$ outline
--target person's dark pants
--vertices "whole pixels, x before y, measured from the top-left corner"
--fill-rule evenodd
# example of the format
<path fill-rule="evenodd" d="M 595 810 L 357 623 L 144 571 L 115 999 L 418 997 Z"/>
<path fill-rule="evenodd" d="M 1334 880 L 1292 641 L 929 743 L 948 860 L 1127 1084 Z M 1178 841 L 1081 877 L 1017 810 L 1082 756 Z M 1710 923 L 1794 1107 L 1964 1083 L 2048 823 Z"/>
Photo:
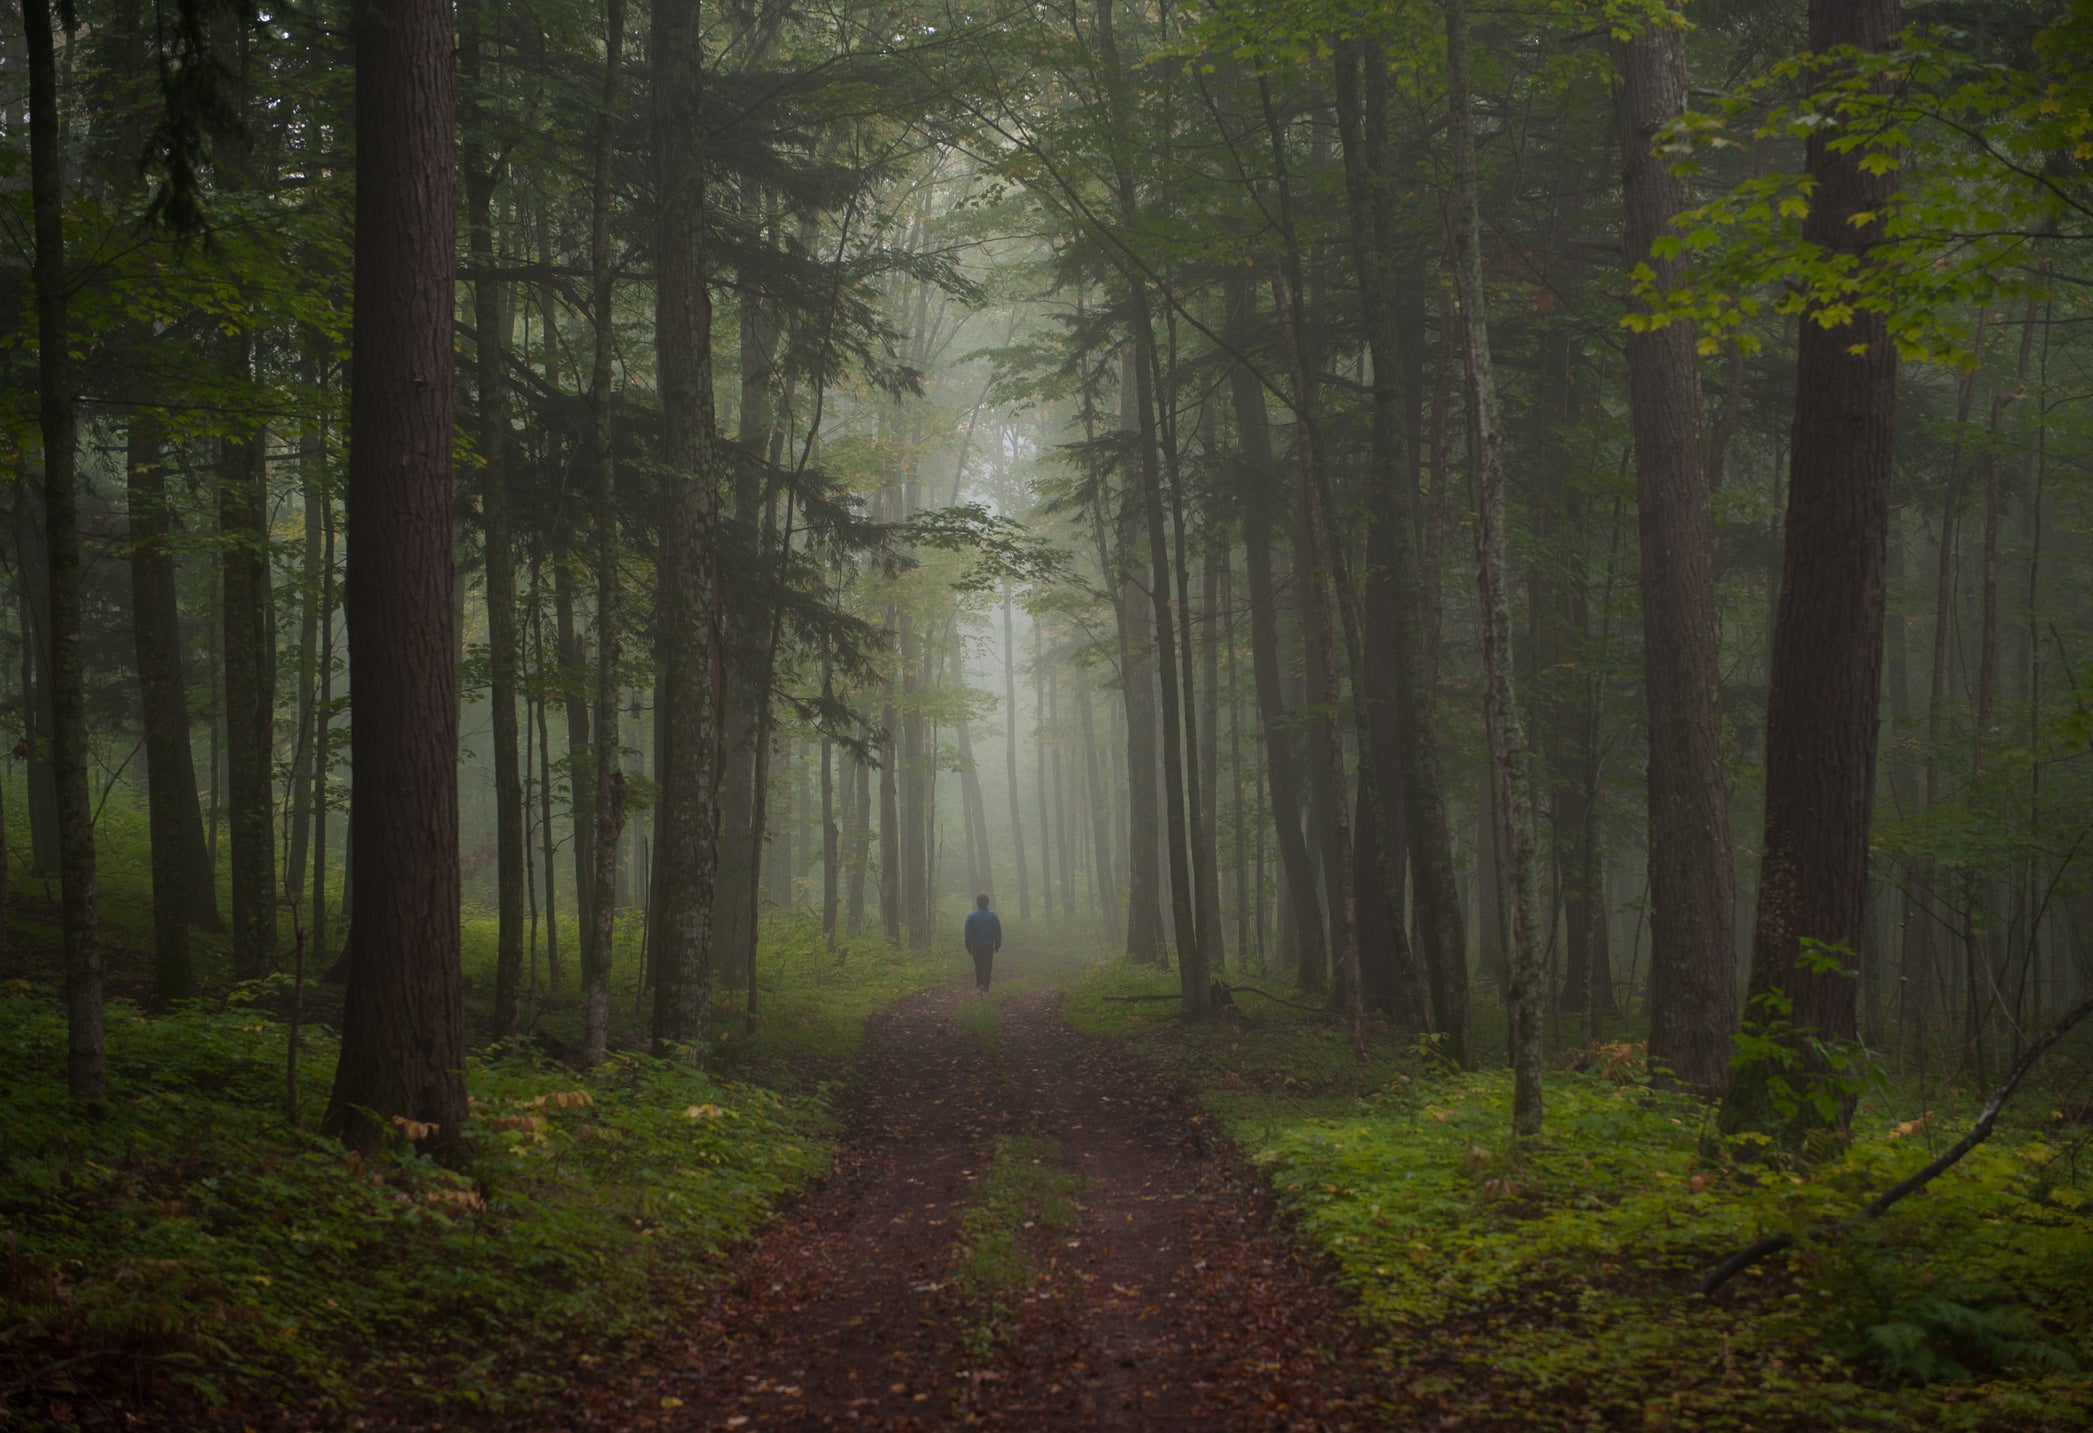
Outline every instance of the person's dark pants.
<path fill-rule="evenodd" d="M 978 988 L 985 993 L 990 987 L 994 950 L 989 948 L 971 950 L 975 966 Z"/>

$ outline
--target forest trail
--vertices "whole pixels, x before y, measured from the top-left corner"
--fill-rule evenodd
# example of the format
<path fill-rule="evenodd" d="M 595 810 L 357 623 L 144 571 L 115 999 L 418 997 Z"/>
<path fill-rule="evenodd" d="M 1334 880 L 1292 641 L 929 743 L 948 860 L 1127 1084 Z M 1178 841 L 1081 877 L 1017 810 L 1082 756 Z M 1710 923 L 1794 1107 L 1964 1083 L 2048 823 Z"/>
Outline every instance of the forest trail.
<path fill-rule="evenodd" d="M 878 1016 L 868 1030 L 835 1172 L 752 1250 L 685 1337 L 655 1351 L 655 1379 L 569 1413 L 553 1426 L 698 1429 L 847 1427 L 914 1429 L 983 1425 L 1028 1429 L 1344 1429 L 1369 1422 L 1362 1378 L 1380 1366 L 1326 1283 L 1274 1224 L 1274 1211 L 1236 1153 L 1169 1083 L 1108 1041 L 1074 1031 L 1059 1015 L 1057 991 L 1039 988 L 992 1002 L 1001 1026 L 965 1012 L 977 995 L 950 987 L 923 993 Z M 1077 1178 L 1073 1227 L 1016 1227 L 1032 1269 L 1026 1284 L 1005 1296 L 993 1338 L 985 1298 L 955 1282 L 965 1215 L 1003 1135 L 1057 1140 L 1061 1165 Z"/>

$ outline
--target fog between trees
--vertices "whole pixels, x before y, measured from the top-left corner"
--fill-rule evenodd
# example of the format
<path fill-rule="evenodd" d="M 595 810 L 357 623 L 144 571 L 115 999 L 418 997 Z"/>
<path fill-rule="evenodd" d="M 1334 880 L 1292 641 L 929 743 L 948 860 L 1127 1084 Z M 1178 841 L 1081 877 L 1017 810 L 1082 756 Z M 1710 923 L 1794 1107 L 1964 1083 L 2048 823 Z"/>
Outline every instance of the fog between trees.
<path fill-rule="evenodd" d="M 688 1060 L 761 1007 L 758 923 L 805 910 L 838 960 L 877 943 L 952 952 L 972 894 L 990 893 L 1015 939 L 1096 945 L 1180 973 L 1184 1016 L 1208 1019 L 1225 983 L 1290 983 L 1371 1039 L 1422 1040 L 1454 1066 L 1513 1061 L 1520 1134 L 1545 1130 L 1539 1072 L 1565 1049 L 1645 1042 L 1653 1080 L 1723 1101 L 1722 1124 L 1800 1146 L 1850 1113 L 1852 1052 L 1984 1084 L 2088 993 L 2087 570 L 2082 300 L 2087 28 L 2069 6 L 1792 3 L 924 8 L 404 0 L 275 10 L 23 0 L 0 54 L 13 328 L 6 652 L 17 915 L 60 927 L 74 1092 L 102 1098 L 104 992 L 163 1002 L 280 972 L 344 1037 L 329 1128 L 366 1143 L 400 1121 L 439 1151 L 464 1123 L 466 1043 L 548 1030 L 584 1062 L 644 1027 L 652 1050 Z M 98 926 L 97 861 L 112 845 L 150 863 L 151 921 Z M 492 915 L 495 958 L 465 979 L 460 910 Z"/>

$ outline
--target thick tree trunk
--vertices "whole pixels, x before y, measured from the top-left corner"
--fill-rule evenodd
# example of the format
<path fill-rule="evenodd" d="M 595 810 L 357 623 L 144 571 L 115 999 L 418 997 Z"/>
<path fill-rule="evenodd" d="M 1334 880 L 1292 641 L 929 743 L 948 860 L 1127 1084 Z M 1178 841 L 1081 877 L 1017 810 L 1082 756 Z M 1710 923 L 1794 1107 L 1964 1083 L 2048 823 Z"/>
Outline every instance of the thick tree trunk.
<path fill-rule="evenodd" d="M 1646 689 L 1649 719 L 1649 874 L 1652 914 L 1650 1059 L 1657 1080 L 1713 1095 L 1725 1087 L 1735 1016 L 1735 883 L 1721 711 L 1709 485 L 1703 469 L 1699 368 L 1692 326 L 1677 322 L 1626 337 L 1631 415 L 1636 455 Z M 1635 36 L 1616 41 L 1615 121 L 1622 150 L 1626 263 L 1651 265 L 1660 283 L 1669 282 L 1678 265 L 1650 251 L 1688 202 L 1688 185 L 1653 148 L 1658 131 L 1684 111 L 1686 96 L 1684 19 L 1669 10 L 1648 16 Z"/>
<path fill-rule="evenodd" d="M 357 536 L 346 590 L 356 786 L 351 823 L 361 905 L 352 914 L 340 1060 L 324 1128 L 361 1146 L 377 1145 L 399 1120 L 422 1147 L 454 1150 L 467 1114 L 460 956 L 456 692 L 450 461 L 453 425 L 454 41 L 451 8 L 434 0 L 381 0 L 358 15 L 355 27 L 357 176 L 348 525 Z"/>
<path fill-rule="evenodd" d="M 654 1038 L 658 1050 L 693 1053 L 709 1029 L 712 979 L 711 923 L 718 830 L 720 657 L 706 615 L 719 601 L 712 504 L 716 466 L 705 226 L 705 176 L 699 108 L 704 67 L 699 0 L 656 0 L 651 43 L 656 222 L 658 384 L 663 412 L 663 562 L 657 580 L 660 629 L 672 661 L 657 677 L 657 698 L 665 714 L 668 749 L 659 773 L 657 830 L 662 870 Z"/>
<path fill-rule="evenodd" d="M 1539 914 L 1532 851 L 1532 801 L 1528 753 L 1514 686 L 1506 544 L 1505 477 L 1483 283 L 1480 223 L 1467 68 L 1469 38 L 1465 0 L 1449 0 L 1447 7 L 1449 136 L 1451 140 L 1454 193 L 1451 204 L 1455 271 L 1459 287 L 1470 404 L 1470 428 L 1478 447 L 1478 580 L 1486 686 L 1485 715 L 1491 755 L 1495 815 L 1502 842 L 1511 909 L 1510 1045 L 1514 1076 L 1513 1131 L 1519 1137 L 1538 1136 L 1542 1122 L 1542 996 L 1538 941 Z"/>
<path fill-rule="evenodd" d="M 48 558 L 49 647 L 53 721 L 52 763 L 57 789 L 63 964 L 68 1031 L 68 1087 L 75 1098 L 99 1103 L 105 1090 L 102 965 L 97 915 L 96 856 L 88 780 L 82 635 L 81 556 L 77 522 L 76 421 L 63 226 L 63 179 L 56 51 L 49 0 L 24 0 L 22 9 L 30 72 L 31 196 L 34 238 L 33 282 L 38 320 L 38 417 L 44 449 L 45 538 Z"/>
<path fill-rule="evenodd" d="M 1784 1018 L 1809 1044 L 1798 1050 L 1804 1079 L 1824 1076 L 1809 1049 L 1855 1034 L 1855 990 L 1848 966 L 1862 939 L 1878 726 L 1896 358 L 1883 316 L 1862 311 L 1829 328 L 1804 315 L 1798 337 L 1797 392 L 1781 580 L 1772 652 L 1767 723 L 1766 818 L 1750 991 L 1752 1020 L 1766 1020 L 1774 991 L 1792 1005 Z M 1804 241 L 1863 265 L 1881 230 L 1871 218 L 1896 190 L 1896 172 L 1870 173 L 1864 150 L 1835 150 L 1819 132 L 1808 143 L 1808 168 L 1815 185 Z M 1877 51 L 1892 43 L 1901 21 L 1898 0 L 1810 0 L 1810 47 L 1820 53 L 1842 44 Z M 1823 1122 L 1810 1100 L 1790 1117 L 1776 1107 L 1770 1065 L 1762 1061 L 1736 1071 L 1721 1111 L 1723 1129 L 1771 1131 L 1792 1142 Z"/>

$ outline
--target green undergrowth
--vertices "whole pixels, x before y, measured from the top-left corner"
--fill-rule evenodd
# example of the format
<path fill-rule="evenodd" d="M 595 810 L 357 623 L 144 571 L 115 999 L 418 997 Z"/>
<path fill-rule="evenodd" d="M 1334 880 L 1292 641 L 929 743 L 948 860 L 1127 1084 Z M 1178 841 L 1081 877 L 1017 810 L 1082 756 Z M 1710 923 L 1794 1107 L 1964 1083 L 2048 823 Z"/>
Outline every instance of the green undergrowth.
<path fill-rule="evenodd" d="M 1064 1006 L 1079 1025 L 1123 1038 L 1200 1090 L 1403 1363 L 1416 1404 L 1487 1425 L 1562 1426 L 1564 1421 L 1634 1428 L 2070 1428 L 2093 1421 L 2093 1173 L 2080 1130 L 2003 1130 L 1928 1188 L 1854 1234 L 1757 1267 L 1709 1300 L 1690 1292 L 1711 1264 L 1759 1238 L 1843 1216 L 1951 1143 L 1963 1125 L 1948 1112 L 1896 1118 L 1897 1090 L 1864 1100 L 1851 1144 L 1811 1166 L 1778 1167 L 1735 1158 L 1713 1134 L 1708 1105 L 1647 1087 L 1633 1046 L 1601 1046 L 1547 1077 L 1545 1137 L 1521 1149 L 1509 1139 L 1511 1078 L 1499 1069 L 1464 1074 L 1385 1037 L 1362 1067 L 1335 1026 L 1245 995 L 1240 1014 L 1193 1030 L 1166 1004 L 1115 1004 L 1104 996 L 1171 990 L 1170 978 L 1120 965 L 1074 983 Z"/>
<path fill-rule="evenodd" d="M 125 1360 L 209 1400 L 239 1391 L 309 1390 L 327 1404 L 419 1390 L 450 1403 L 520 1405 L 546 1391 L 569 1344 L 611 1348 L 655 1330 L 687 1287 L 827 1163 L 817 1108 L 630 1053 L 581 1074 L 519 1047 L 471 1060 L 474 1157 L 455 1172 L 402 1148 L 362 1158 L 311 1131 L 324 1107 L 335 1051 L 325 1034 L 309 1037 L 298 1129 L 282 1117 L 286 1028 L 236 1003 L 148 1017 L 126 1003 L 109 1007 L 110 1103 L 98 1118 L 80 1112 L 49 1073 L 61 1066 L 65 1029 L 55 1001 L 19 982 L 0 994 L 0 1055 L 10 1128 L 1 1167 L 0 1385 L 35 1379 L 38 1407 L 98 1381 L 97 1361 Z M 96 1358 L 42 1377 L 38 1370 L 83 1352 Z"/>
<path fill-rule="evenodd" d="M 253 1398 L 348 1410 L 375 1400 L 519 1410 L 556 1395 L 576 1363 L 620 1359 L 669 1326 L 781 1201 L 829 1166 L 827 1086 L 845 1071 L 873 1011 L 951 975 L 946 966 L 858 937 L 831 954 L 815 920 L 790 915 L 765 921 L 759 953 L 757 1018 L 745 1020 L 741 992 L 723 988 L 707 1074 L 646 1056 L 638 924 L 619 927 L 611 1059 L 582 1073 L 565 1061 L 581 1031 L 572 960 L 558 989 L 539 964 L 527 1035 L 478 1050 L 468 1065 L 474 1153 L 465 1169 L 447 1170 L 405 1148 L 359 1158 L 318 1134 L 337 1051 L 328 1023 L 339 995 L 308 986 L 297 1126 L 284 1114 L 289 976 L 220 990 L 164 1013 L 118 998 L 108 1005 L 109 1104 L 97 1117 L 75 1107 L 63 1091 L 64 1017 L 53 986 L 19 979 L 0 987 L 0 1089 L 10 1115 L 0 1145 L 0 1391 L 0 1426 L 65 1409 Z M 470 911 L 464 922 L 469 1017 L 492 986 L 492 923 Z M 50 964 L 32 911 L 21 968 Z M 121 909 L 126 891 L 120 875 L 104 905 Z"/>
<path fill-rule="evenodd" d="M 1059 1143 L 1051 1138 L 1021 1135 L 997 1138 L 988 1169 L 971 1187 L 971 1202 L 960 1218 L 960 1245 L 951 1283 L 976 1316 L 966 1335 L 970 1353 L 985 1355 L 1001 1342 L 1013 1300 L 1036 1279 L 1037 1269 L 1026 1247 L 1030 1230 L 1064 1231 L 1074 1226 L 1078 1214 L 1073 1198 L 1081 1179 L 1059 1165 Z"/>

